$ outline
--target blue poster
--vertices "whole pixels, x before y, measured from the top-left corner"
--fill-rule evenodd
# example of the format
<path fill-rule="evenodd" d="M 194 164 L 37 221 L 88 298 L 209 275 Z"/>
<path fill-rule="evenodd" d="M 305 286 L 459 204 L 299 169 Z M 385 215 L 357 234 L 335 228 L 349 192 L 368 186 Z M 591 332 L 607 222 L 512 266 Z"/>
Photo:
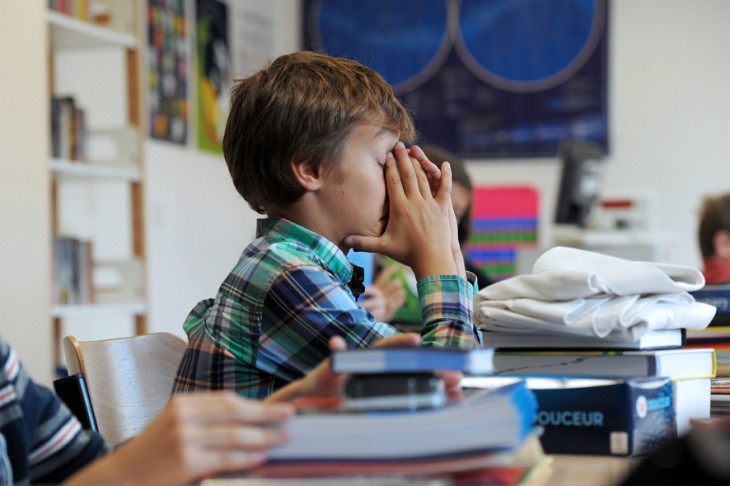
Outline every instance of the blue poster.
<path fill-rule="evenodd" d="M 607 87 L 607 2 L 602 0 L 377 0 L 306 0 L 304 4 L 304 48 L 356 60 L 377 70 L 394 88 L 395 92 L 413 115 L 422 143 L 439 145 L 467 158 L 527 157 L 557 156 L 559 143 L 568 137 L 592 141 L 608 151 Z"/>

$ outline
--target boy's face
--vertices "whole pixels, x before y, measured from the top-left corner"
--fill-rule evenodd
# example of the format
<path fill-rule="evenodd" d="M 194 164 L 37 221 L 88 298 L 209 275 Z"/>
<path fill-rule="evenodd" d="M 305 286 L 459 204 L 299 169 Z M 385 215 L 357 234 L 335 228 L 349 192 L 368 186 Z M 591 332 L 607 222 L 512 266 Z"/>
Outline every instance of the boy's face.
<path fill-rule="evenodd" d="M 345 251 L 350 250 L 343 245 L 342 240 L 349 235 L 379 236 L 383 234 L 388 221 L 388 203 L 384 173 L 386 154 L 392 150 L 398 141 L 398 135 L 391 130 L 374 124 L 363 123 L 356 126 L 345 141 L 345 149 L 341 160 L 335 161 L 332 168 L 328 168 L 323 175 L 323 186 L 320 195 L 323 199 L 324 207 L 327 213 L 322 215 L 323 219 L 327 219 L 320 233 L 335 243 Z"/>

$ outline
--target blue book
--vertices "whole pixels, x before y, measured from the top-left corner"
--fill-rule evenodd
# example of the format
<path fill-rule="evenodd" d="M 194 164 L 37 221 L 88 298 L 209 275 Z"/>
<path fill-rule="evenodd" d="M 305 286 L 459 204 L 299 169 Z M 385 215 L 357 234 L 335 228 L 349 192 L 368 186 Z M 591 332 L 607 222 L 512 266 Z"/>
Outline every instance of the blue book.
<path fill-rule="evenodd" d="M 510 452 L 521 446 L 531 432 L 537 406 L 534 395 L 522 382 L 518 381 L 486 390 L 480 390 L 467 394 L 463 400 L 451 402 L 440 408 L 416 410 L 347 412 L 331 407 L 320 408 L 317 399 L 306 398 L 296 403 L 298 412 L 285 426 L 290 436 L 287 442 L 270 450 L 268 454 L 270 462 L 303 461 L 396 461 L 440 458 L 488 452 Z"/>
<path fill-rule="evenodd" d="M 451 347 L 372 347 L 337 351 L 332 354 L 332 371 L 339 373 L 364 374 L 391 373 L 414 373 L 453 370 L 468 373 L 488 374 L 493 372 L 493 366 L 494 348 L 480 348 L 470 349 Z"/>
<path fill-rule="evenodd" d="M 701 289 L 689 293 L 694 297 L 696 301 L 715 306 L 717 310 L 716 314 L 709 326 L 730 326 L 730 285 L 726 284 L 719 284 L 717 285 L 708 285 Z"/>
<path fill-rule="evenodd" d="M 541 443 L 545 452 L 549 454 L 567 454 L 633 456 L 651 453 L 677 436 L 676 429 L 672 381 L 667 378 L 603 379 L 527 378 L 527 386 L 535 394 L 538 404 L 535 425 L 542 427 Z M 489 386 L 493 383 L 499 383 L 499 377 L 474 378 L 473 383 L 465 378 L 465 385 Z"/>

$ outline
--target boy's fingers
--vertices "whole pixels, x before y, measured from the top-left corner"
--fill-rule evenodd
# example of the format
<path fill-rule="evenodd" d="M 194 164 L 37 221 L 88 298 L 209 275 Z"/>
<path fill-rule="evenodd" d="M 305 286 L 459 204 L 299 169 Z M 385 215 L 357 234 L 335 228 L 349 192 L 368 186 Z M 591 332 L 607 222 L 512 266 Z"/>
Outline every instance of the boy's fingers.
<path fill-rule="evenodd" d="M 397 160 L 392 152 L 386 153 L 386 170 L 385 174 L 388 198 L 391 207 L 396 202 L 400 202 L 404 197 L 404 192 Z"/>
<path fill-rule="evenodd" d="M 451 167 L 449 162 L 443 162 L 441 170 L 441 179 L 439 184 L 439 188 L 437 196 L 438 197 L 442 198 L 442 200 L 451 201 L 452 179 L 452 172 Z"/>
<path fill-rule="evenodd" d="M 412 165 L 415 172 L 418 184 L 419 191 L 422 196 L 428 198 L 432 197 L 432 193 L 429 179 L 422 165 L 422 162 L 415 158 L 411 158 Z"/>
<path fill-rule="evenodd" d="M 441 169 L 434 163 L 429 160 L 426 155 L 420 147 L 416 145 L 410 147 L 409 153 L 421 163 L 421 166 L 425 172 L 429 182 L 432 195 L 435 196 L 438 191 L 441 178 Z"/>
<path fill-rule="evenodd" d="M 396 157 L 398 170 L 399 171 L 402 187 L 406 197 L 410 197 L 418 191 L 420 194 L 419 182 L 417 172 L 413 162 L 410 157 L 408 151 L 402 143 L 403 142 L 398 142 L 393 150 Z"/>

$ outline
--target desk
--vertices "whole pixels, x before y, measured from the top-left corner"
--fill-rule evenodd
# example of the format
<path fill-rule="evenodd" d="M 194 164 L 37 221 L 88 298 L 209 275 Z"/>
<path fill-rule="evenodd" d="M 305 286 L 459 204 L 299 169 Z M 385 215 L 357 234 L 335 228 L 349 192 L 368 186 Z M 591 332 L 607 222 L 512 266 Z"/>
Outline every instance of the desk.
<path fill-rule="evenodd" d="M 551 472 L 543 486 L 584 486 L 589 484 L 593 486 L 611 486 L 620 484 L 629 472 L 631 467 L 639 462 L 642 458 L 629 458 L 605 456 L 571 455 L 552 455 L 553 461 L 551 468 Z"/>
<path fill-rule="evenodd" d="M 640 459 L 604 456 L 551 455 L 552 462 L 545 471 L 540 471 L 526 483 L 521 483 L 522 486 L 614 486 L 620 484 L 629 471 L 632 464 L 636 464 Z M 360 477 L 354 476 L 345 478 L 263 479 L 255 478 L 223 479 L 214 479 L 203 481 L 200 486 L 316 486 L 323 485 L 332 486 L 344 484 L 351 486 L 447 486 L 452 483 L 447 479 L 411 479 Z"/>

